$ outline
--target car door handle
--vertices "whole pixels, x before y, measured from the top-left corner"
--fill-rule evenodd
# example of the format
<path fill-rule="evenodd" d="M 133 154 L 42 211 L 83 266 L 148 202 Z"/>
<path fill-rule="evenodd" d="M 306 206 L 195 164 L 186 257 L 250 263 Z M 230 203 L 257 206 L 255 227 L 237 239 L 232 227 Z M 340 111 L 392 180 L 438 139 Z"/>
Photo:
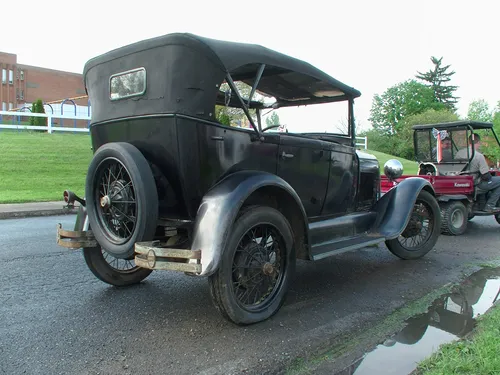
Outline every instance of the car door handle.
<path fill-rule="evenodd" d="M 224 137 L 220 136 L 211 136 L 211 139 L 214 140 L 219 141 L 223 141 L 224 139 Z"/>
<path fill-rule="evenodd" d="M 283 159 L 288 158 L 293 158 L 294 156 L 293 154 L 289 154 L 284 151 L 283 151 L 281 156 L 282 156 Z"/>

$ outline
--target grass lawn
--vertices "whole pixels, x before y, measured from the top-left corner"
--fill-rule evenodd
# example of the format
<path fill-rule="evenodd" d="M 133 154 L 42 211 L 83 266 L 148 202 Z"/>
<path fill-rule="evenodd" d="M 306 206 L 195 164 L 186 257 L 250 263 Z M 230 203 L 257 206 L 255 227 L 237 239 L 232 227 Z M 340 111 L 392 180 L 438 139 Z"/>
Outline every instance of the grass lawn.
<path fill-rule="evenodd" d="M 500 374 L 500 306 L 497 305 L 484 315 L 478 319 L 478 325 L 475 331 L 471 337 L 465 340 L 458 341 L 448 344 L 442 346 L 439 351 L 426 360 L 419 364 L 417 374 L 422 375 L 473 374 Z"/>
<path fill-rule="evenodd" d="M 0 135 L 0 203 L 9 203 L 43 201 L 62 200 L 62 194 L 65 189 L 70 189 L 79 195 L 84 195 L 84 187 L 86 172 L 92 156 L 90 138 L 89 134 L 50 134 L 24 131 L 20 132 L 1 130 Z"/>
<path fill-rule="evenodd" d="M 62 200 L 62 192 L 66 189 L 74 190 L 78 195 L 84 195 L 84 188 L 87 169 L 92 157 L 90 138 L 89 134 L 67 134 L 61 133 L 51 134 L 23 131 L 6 131 L 0 130 L 0 203 L 11 203 Z M 416 163 L 405 159 L 397 158 L 403 163 L 405 174 L 411 174 L 416 173 L 417 167 Z M 384 163 L 393 156 L 373 151 L 368 151 L 376 156 L 379 160 L 382 174 Z"/>

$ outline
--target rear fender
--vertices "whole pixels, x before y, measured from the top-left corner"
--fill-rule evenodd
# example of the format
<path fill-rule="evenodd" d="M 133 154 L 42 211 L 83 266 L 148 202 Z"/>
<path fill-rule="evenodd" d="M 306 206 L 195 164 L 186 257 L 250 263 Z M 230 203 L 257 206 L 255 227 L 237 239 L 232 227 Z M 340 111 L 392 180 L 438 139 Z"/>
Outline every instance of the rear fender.
<path fill-rule="evenodd" d="M 75 223 L 74 228 L 75 231 L 83 231 L 88 230 L 88 226 L 87 211 L 85 206 L 80 205 L 78 209 Z"/>
<path fill-rule="evenodd" d="M 430 182 L 423 178 L 415 177 L 405 178 L 380 198 L 375 207 L 377 214 L 377 221 L 374 227 L 376 232 L 387 239 L 392 239 L 398 237 L 406 227 L 411 216 L 416 199 L 420 192 L 425 189 L 435 196 L 434 190 Z"/>
<path fill-rule="evenodd" d="M 305 211 L 298 195 L 288 183 L 279 177 L 270 173 L 254 171 L 240 171 L 227 176 L 216 185 L 204 196 L 197 212 L 193 234 L 192 250 L 201 250 L 201 258 L 202 270 L 200 276 L 208 276 L 217 270 L 225 243 L 237 215 L 247 198 L 258 189 L 267 186 L 274 186 L 282 189 L 292 197 L 300 209 L 307 229 L 307 219 Z M 306 240 L 308 236 L 306 231 Z"/>

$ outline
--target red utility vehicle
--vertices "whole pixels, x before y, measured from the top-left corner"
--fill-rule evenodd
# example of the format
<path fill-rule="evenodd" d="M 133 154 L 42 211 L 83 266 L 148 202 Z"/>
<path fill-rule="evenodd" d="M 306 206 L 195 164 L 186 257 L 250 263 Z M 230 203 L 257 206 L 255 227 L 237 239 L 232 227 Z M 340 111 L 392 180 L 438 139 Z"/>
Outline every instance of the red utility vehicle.
<path fill-rule="evenodd" d="M 474 155 L 475 151 L 470 142 L 470 136 L 475 132 L 480 131 L 483 141 L 487 139 L 500 148 L 500 143 L 491 123 L 471 121 L 458 121 L 454 122 L 414 126 L 414 139 L 415 157 L 419 165 L 418 176 L 426 179 L 433 185 L 442 213 L 442 220 L 441 233 L 451 235 L 461 235 L 466 231 L 469 220 L 476 216 L 485 216 L 494 215 L 496 220 L 500 225 L 500 212 L 491 213 L 483 211 L 485 206 L 488 192 L 480 189 L 474 184 L 475 174 L 468 172 L 468 166 Z M 381 175 L 381 194 L 386 193 L 404 179 L 416 176 L 408 175 L 403 175 L 394 179 Z M 492 166 L 490 170 L 491 175 L 496 176 L 500 175 L 500 171 L 497 166 Z"/>

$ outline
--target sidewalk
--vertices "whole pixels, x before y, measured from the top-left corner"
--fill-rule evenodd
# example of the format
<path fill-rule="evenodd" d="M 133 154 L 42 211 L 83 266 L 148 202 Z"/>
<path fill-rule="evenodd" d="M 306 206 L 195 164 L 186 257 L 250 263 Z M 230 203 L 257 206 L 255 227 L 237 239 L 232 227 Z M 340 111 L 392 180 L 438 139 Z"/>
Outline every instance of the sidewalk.
<path fill-rule="evenodd" d="M 41 216 L 48 216 L 68 214 L 76 214 L 79 206 L 78 204 L 72 209 L 65 208 L 66 204 L 64 201 L 57 201 L 55 202 L 39 202 L 27 203 L 5 204 L 0 204 L 0 219 L 19 218 Z"/>

